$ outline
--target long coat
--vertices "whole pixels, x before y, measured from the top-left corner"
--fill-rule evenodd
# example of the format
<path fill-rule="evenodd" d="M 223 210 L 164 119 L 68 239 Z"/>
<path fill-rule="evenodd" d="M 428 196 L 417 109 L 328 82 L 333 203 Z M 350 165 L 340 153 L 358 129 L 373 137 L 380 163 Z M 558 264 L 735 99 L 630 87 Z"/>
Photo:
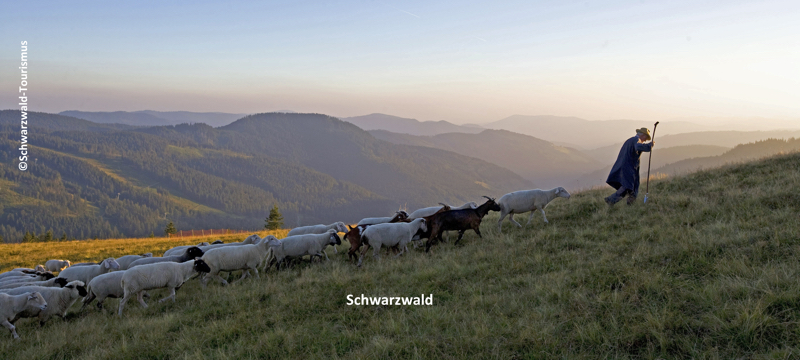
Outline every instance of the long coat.
<path fill-rule="evenodd" d="M 617 159 L 611 170 L 606 182 L 611 186 L 618 190 L 622 187 L 633 190 L 633 196 L 637 196 L 640 180 L 640 156 L 642 152 L 649 152 L 651 149 L 651 144 L 639 143 L 639 136 L 634 136 L 626 141 L 623 145 L 620 151 Z"/>

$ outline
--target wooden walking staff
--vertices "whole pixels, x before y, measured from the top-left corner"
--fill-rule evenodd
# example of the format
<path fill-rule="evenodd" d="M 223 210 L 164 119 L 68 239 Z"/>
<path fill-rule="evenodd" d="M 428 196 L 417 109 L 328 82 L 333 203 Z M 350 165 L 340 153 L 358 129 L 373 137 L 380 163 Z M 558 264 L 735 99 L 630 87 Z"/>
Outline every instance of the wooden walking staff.
<path fill-rule="evenodd" d="M 652 156 L 652 154 L 653 150 L 651 146 L 648 163 L 647 181 L 646 186 L 646 193 L 644 199 L 644 203 L 646 204 L 649 194 L 649 187 L 650 171 L 650 167 Z M 655 136 L 656 128 L 659 123 L 660 122 L 656 122 L 654 125 L 653 133 L 651 141 L 651 143 L 654 142 Z"/>

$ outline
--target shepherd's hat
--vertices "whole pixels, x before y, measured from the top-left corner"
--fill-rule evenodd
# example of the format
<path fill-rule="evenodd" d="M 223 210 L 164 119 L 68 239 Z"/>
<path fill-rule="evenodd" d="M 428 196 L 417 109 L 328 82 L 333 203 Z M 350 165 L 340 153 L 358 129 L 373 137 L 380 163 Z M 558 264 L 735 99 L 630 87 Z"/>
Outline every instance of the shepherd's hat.
<path fill-rule="evenodd" d="M 649 130 L 647 128 L 643 127 L 644 128 L 636 129 L 636 133 L 639 134 L 644 134 L 646 137 L 645 141 L 650 140 L 651 138 Z"/>

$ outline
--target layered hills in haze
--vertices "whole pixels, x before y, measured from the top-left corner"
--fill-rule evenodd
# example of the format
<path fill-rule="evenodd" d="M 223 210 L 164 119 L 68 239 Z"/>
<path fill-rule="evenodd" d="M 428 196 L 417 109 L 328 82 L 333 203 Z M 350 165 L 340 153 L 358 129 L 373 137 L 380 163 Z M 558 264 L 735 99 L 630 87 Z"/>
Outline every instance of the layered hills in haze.
<path fill-rule="evenodd" d="M 504 130 L 484 130 L 478 134 L 449 133 L 432 136 L 418 136 L 394 133 L 383 130 L 370 131 L 376 138 L 399 144 L 422 146 L 446 150 L 487 161 L 511 170 L 531 181 L 539 188 L 551 188 L 557 186 L 571 187 L 571 181 L 588 172 L 601 168 L 604 164 L 578 150 L 561 146 L 533 137 Z"/>
<path fill-rule="evenodd" d="M 137 126 L 153 126 L 172 125 L 184 123 L 204 123 L 215 127 L 219 126 L 226 125 L 246 115 L 242 114 L 211 112 L 202 113 L 198 112 L 178 111 L 164 112 L 148 110 L 129 112 L 124 111 L 106 112 L 64 111 L 58 114 L 91 121 L 97 123 L 110 123 L 123 124 Z"/>
<path fill-rule="evenodd" d="M 19 144 L 19 111 L 0 111 L 0 147 L 4 162 L 0 166 L 0 204 L 4 209 L 0 222 L 0 232 L 6 241 L 18 241 L 27 230 L 41 234 L 50 229 L 56 234 L 79 238 L 96 237 L 145 236 L 152 232 L 159 234 L 169 219 L 180 229 L 227 228 L 252 229 L 261 227 L 271 207 L 277 203 L 284 215 L 286 226 L 343 221 L 352 222 L 367 216 L 388 216 L 400 207 L 414 208 L 444 202 L 480 201 L 481 195 L 498 196 L 515 189 L 531 187 L 530 182 L 500 166 L 443 150 L 393 144 L 379 140 L 353 125 L 328 116 L 315 114 L 263 114 L 248 116 L 224 127 L 216 128 L 203 124 L 131 128 L 124 125 L 99 124 L 55 114 L 29 113 L 31 162 L 27 172 L 17 171 L 14 151 Z"/>
<path fill-rule="evenodd" d="M 365 130 L 384 130 L 396 133 L 424 136 L 430 136 L 445 133 L 459 132 L 460 133 L 479 133 L 485 129 L 475 125 L 458 125 L 445 121 L 419 121 L 415 119 L 404 118 L 385 114 L 373 113 L 375 114 L 344 118 L 340 119 L 351 123 Z"/>

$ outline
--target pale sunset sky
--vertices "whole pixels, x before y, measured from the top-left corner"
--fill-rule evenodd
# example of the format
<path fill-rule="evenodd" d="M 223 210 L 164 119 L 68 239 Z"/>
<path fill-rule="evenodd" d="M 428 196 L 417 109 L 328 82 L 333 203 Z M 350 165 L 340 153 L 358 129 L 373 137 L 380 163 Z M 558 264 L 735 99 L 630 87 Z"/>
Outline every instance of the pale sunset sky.
<path fill-rule="evenodd" d="M 28 41 L 30 110 L 47 112 L 141 110 L 253 113 L 282 110 L 323 113 L 343 117 L 377 112 L 423 120 L 445 120 L 457 123 L 485 123 L 516 114 L 576 116 L 592 120 L 615 119 L 663 120 L 673 118 L 762 117 L 800 121 L 800 1 L 373 1 L 281 1 L 247 2 L 195 1 L 169 2 L 156 1 L 114 2 L 84 1 L 42 2 L 4 2 L 0 7 L 0 85 L 0 109 L 18 108 L 20 41 Z"/>

